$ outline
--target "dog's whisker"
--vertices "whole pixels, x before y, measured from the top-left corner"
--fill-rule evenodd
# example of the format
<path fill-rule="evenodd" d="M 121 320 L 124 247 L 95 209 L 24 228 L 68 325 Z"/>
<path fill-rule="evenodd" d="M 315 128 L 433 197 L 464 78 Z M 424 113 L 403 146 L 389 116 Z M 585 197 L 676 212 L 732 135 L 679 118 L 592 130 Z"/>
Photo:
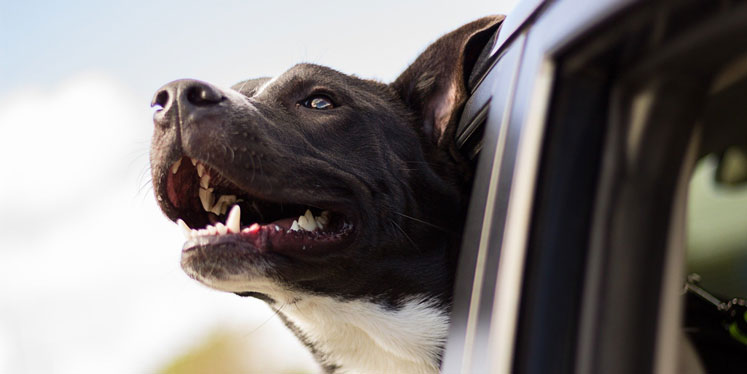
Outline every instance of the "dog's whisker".
<path fill-rule="evenodd" d="M 256 175 L 256 166 L 254 161 L 254 157 L 251 155 L 249 155 L 249 157 L 252 167 L 252 174 L 250 179 L 250 183 L 253 183 Z"/>
<path fill-rule="evenodd" d="M 147 182 L 148 182 L 152 181 L 151 172 L 151 167 L 147 167 L 140 171 L 140 172 L 138 176 L 138 183 L 144 183 L 142 182 L 146 180 L 147 177 Z"/>
<path fill-rule="evenodd" d="M 152 181 L 153 180 L 149 178 L 148 180 L 141 184 L 141 185 L 138 189 L 137 193 L 138 195 L 144 193 L 144 190 L 148 190 L 146 189 L 149 188 L 152 190 L 153 186 Z"/>
<path fill-rule="evenodd" d="M 248 81 L 245 80 L 240 87 L 235 91 L 242 92 Z"/>
<path fill-rule="evenodd" d="M 282 310 L 288 304 L 284 303 L 278 308 L 277 309 L 273 308 L 273 314 L 253 329 L 246 333 L 245 333 L 243 337 L 246 338 L 255 333 L 269 322 L 275 317 L 279 315 Z"/>
<path fill-rule="evenodd" d="M 257 156 L 257 162 L 259 165 L 257 170 L 255 171 L 260 173 L 262 173 L 262 168 L 261 157 Z"/>
<path fill-rule="evenodd" d="M 303 150 L 307 150 L 308 148 L 309 147 L 303 146 L 299 146 L 290 144 L 282 143 L 278 142 L 277 145 L 286 148 L 296 149 Z"/>
<path fill-rule="evenodd" d="M 408 219 L 427 225 L 445 232 L 452 232 L 452 230 L 451 230 L 423 220 L 398 212 L 393 212 L 396 214 Z"/>
<path fill-rule="evenodd" d="M 401 226 L 394 221 L 395 220 L 390 219 L 390 223 L 392 223 L 404 236 L 410 243 L 415 249 L 419 251 L 419 249 L 415 242 L 411 239 L 409 235 L 403 230 Z"/>
<path fill-rule="evenodd" d="M 150 196 L 154 191 L 152 184 L 142 187 L 146 189 L 143 190 L 138 192 L 135 196 L 136 197 L 141 194 L 141 201 L 145 202 L 148 199 L 150 199 Z"/>
<path fill-rule="evenodd" d="M 222 149 L 226 156 L 226 158 L 229 158 L 229 154 L 230 156 L 231 162 L 233 162 L 235 158 L 233 148 L 225 144 L 221 144 Z"/>
<path fill-rule="evenodd" d="M 218 279 L 219 270 L 217 264 L 216 264 L 213 262 L 212 261 L 209 265 L 209 269 L 208 274 L 209 274 L 209 278 Z"/>
<path fill-rule="evenodd" d="M 141 149 L 137 150 L 134 150 L 131 152 L 135 154 L 128 157 L 131 157 L 130 161 L 128 165 L 130 166 L 138 161 L 139 159 L 146 158 L 149 156 L 149 151 L 146 149 Z"/>

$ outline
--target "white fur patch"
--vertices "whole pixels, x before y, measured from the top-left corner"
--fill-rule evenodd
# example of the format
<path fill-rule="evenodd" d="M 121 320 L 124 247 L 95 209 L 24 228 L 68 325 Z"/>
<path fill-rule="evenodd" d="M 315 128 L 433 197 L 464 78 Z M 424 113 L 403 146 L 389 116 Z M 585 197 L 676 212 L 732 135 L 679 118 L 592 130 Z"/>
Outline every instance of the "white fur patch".
<path fill-rule="evenodd" d="M 261 275 L 261 270 L 253 276 L 235 276 L 220 280 L 197 276 L 198 280 L 210 287 L 227 292 L 242 292 L 248 290 L 264 293 L 277 302 L 272 306 L 295 325 L 317 349 L 325 354 L 325 363 L 340 367 L 337 373 L 391 373 L 434 374 L 439 372 L 438 357 L 445 343 L 448 330 L 448 315 L 443 309 L 438 307 L 437 300 L 415 296 L 404 302 L 401 307 L 395 310 L 370 301 L 360 300 L 341 300 L 325 296 L 315 296 L 287 290 Z"/>
<path fill-rule="evenodd" d="M 304 296 L 301 300 L 284 306 L 278 305 L 280 311 L 306 335 L 307 339 L 326 355 L 327 363 L 339 366 L 339 373 L 438 373 L 438 355 L 445 342 L 448 326 L 448 317 L 444 311 L 435 306 L 435 301 L 424 298 L 412 298 L 397 310 L 390 310 L 376 303 L 358 300 L 350 301 L 336 300 L 330 297 L 316 296 Z"/>

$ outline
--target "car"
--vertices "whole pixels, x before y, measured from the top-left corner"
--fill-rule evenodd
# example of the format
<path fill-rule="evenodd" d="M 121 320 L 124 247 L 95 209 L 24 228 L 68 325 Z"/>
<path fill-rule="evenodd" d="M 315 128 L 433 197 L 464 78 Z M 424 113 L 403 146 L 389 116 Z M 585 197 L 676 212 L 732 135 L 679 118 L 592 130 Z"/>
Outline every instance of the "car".
<path fill-rule="evenodd" d="M 671 0 L 526 0 L 521 2 L 486 46 L 469 79 L 470 98 L 463 111 L 456 140 L 462 153 L 474 161 L 476 171 L 457 275 L 451 325 L 441 370 L 445 373 L 664 373 L 745 371 L 747 348 L 744 300 L 735 297 L 747 295 L 747 51 L 747 3 L 742 1 Z"/>

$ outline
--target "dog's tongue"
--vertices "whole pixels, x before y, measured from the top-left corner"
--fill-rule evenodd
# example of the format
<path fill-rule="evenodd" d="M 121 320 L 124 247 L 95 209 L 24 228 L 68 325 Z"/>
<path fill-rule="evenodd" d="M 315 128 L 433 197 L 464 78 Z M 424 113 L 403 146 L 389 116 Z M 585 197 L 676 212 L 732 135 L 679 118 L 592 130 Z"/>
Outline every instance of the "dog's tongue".
<path fill-rule="evenodd" d="M 346 238 L 348 234 L 352 229 L 352 225 L 346 224 L 340 230 L 335 232 L 318 230 L 314 231 L 294 230 L 285 231 L 279 224 L 273 223 L 274 224 L 260 225 L 256 223 L 244 229 L 240 233 L 241 238 L 251 243 L 253 247 L 263 253 L 270 250 L 278 253 L 295 254 L 307 254 L 311 255 L 322 252 L 331 247 L 339 246 L 340 241 Z"/>
<path fill-rule="evenodd" d="M 190 196 L 197 196 L 199 184 L 191 183 L 196 177 L 197 173 L 194 168 L 179 168 L 180 160 L 171 167 L 179 172 L 171 172 L 167 174 L 166 188 L 167 196 L 172 205 L 177 208 L 184 209 L 191 209 L 196 210 L 200 208 L 199 202 L 193 199 L 189 199 Z"/>

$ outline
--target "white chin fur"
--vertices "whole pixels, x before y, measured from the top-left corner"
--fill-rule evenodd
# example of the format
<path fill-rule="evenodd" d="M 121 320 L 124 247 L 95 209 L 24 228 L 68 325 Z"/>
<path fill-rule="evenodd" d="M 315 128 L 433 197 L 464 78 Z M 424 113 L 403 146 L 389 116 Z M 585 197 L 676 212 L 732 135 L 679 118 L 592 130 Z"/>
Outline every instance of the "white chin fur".
<path fill-rule="evenodd" d="M 324 296 L 314 296 L 282 288 L 268 278 L 258 274 L 254 277 L 244 274 L 221 280 L 195 277 L 209 287 L 226 292 L 239 293 L 251 291 L 265 294 L 277 302 L 272 307 L 295 325 L 314 346 L 325 355 L 325 363 L 339 367 L 338 373 L 394 373 L 435 374 L 439 373 L 438 358 L 446 340 L 448 327 L 448 314 L 437 306 L 437 301 L 420 296 L 413 296 L 396 310 L 365 300 L 345 300 Z"/>
<path fill-rule="evenodd" d="M 438 373 L 438 356 L 445 342 L 448 328 L 448 317 L 445 311 L 436 306 L 436 301 L 421 297 L 414 297 L 409 300 L 398 310 L 392 310 L 378 304 L 361 300 L 342 301 L 330 297 L 297 295 L 300 299 L 284 306 L 279 312 L 283 314 L 304 333 L 317 349 L 326 354 L 327 363 L 339 366 L 339 373 Z"/>

